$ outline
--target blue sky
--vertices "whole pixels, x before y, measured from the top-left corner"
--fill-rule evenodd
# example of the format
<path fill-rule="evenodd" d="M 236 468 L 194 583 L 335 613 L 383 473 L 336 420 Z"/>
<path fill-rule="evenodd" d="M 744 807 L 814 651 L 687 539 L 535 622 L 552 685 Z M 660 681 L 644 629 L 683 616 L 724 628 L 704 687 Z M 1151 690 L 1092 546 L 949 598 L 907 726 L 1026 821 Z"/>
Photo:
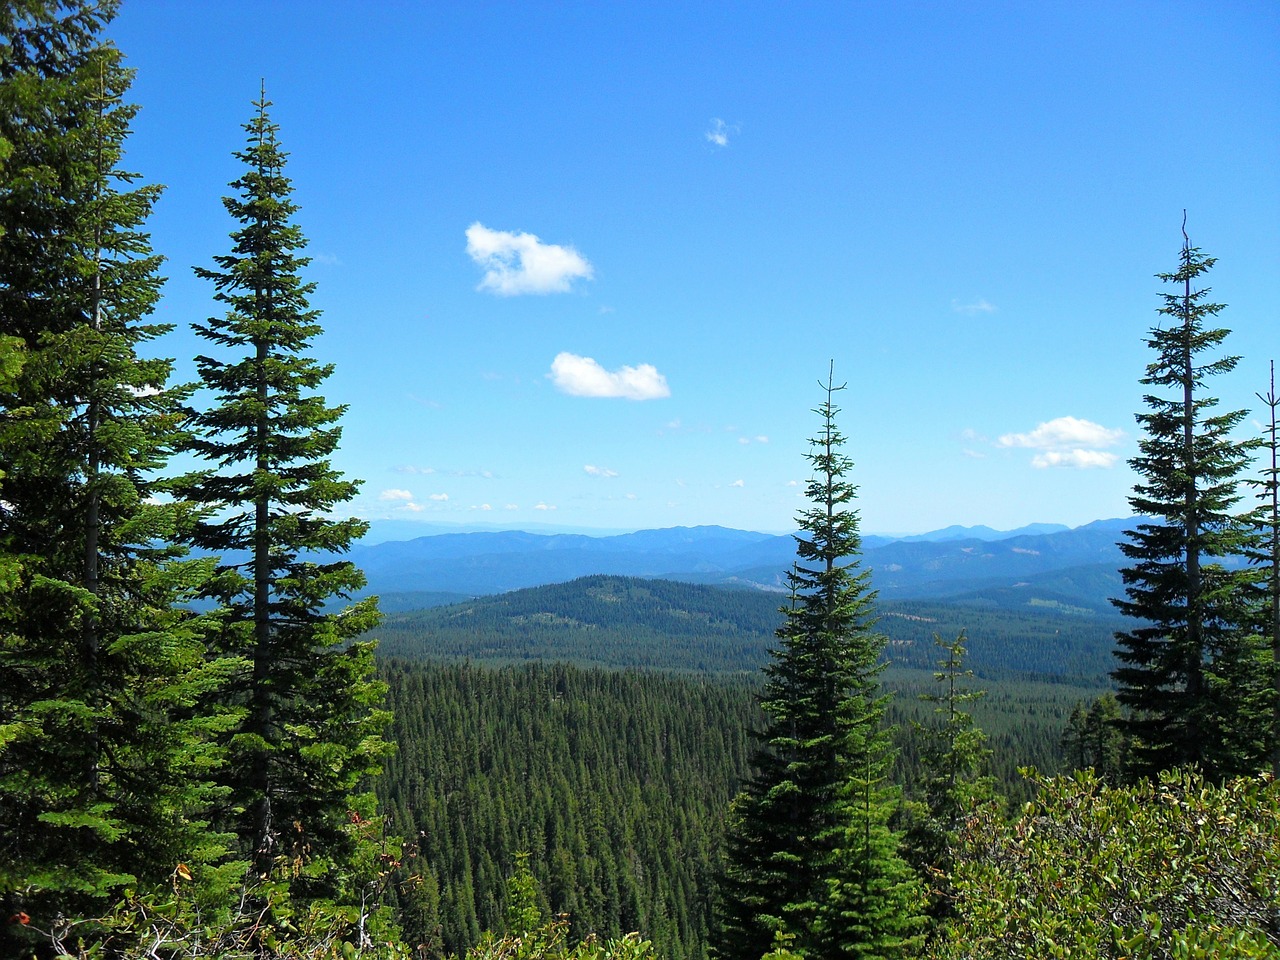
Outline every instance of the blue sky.
<path fill-rule="evenodd" d="M 1148 330 L 1157 320 L 1159 272 L 1175 269 L 1184 207 L 1192 240 L 1220 261 L 1209 277 L 1241 365 L 1211 386 L 1227 407 L 1257 406 L 1280 330 L 1280 20 L 1271 4 L 1222 2 L 782 3 L 395 2 L 127 0 L 109 32 L 137 72 L 129 166 L 166 189 L 150 226 L 169 279 L 158 317 L 178 327 L 160 346 L 189 378 L 198 344 L 186 327 L 214 311 L 210 288 L 190 272 L 228 249 L 232 223 L 221 205 L 262 77 L 281 130 L 326 330 L 314 353 L 338 364 L 324 394 L 350 407 L 337 466 L 365 482 L 353 511 L 371 519 L 617 530 L 703 524 L 785 532 L 800 506 L 819 382 L 833 358 L 865 532 L 918 532 L 955 523 L 1002 527 L 1126 516 Z"/>

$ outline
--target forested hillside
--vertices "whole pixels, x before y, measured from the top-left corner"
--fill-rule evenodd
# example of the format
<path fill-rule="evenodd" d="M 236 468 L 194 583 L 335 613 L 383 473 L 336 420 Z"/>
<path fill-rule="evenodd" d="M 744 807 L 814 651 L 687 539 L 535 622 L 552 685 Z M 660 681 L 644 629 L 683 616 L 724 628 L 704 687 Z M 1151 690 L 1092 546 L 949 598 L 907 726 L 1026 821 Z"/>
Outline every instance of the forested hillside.
<path fill-rule="evenodd" d="M 504 928 L 506 878 L 514 871 L 516 853 L 527 851 L 551 912 L 568 912 L 573 932 L 614 936 L 641 929 L 667 958 L 704 957 L 725 809 L 747 767 L 756 712 L 747 683 L 670 678 L 654 673 L 586 671 L 560 664 L 491 669 L 465 664 L 425 666 L 392 661 L 383 665 L 398 750 L 379 782 L 378 792 L 398 831 L 420 835 L 423 885 L 414 901 L 404 904 L 409 942 L 427 942 L 432 954 L 462 950 L 477 942 L 481 930 Z"/>
<path fill-rule="evenodd" d="M 464 659 L 495 664 L 531 661 L 565 661 L 584 665 L 706 672 L 753 672 L 765 663 L 782 618 L 783 595 L 755 590 L 716 588 L 668 581 L 594 575 L 567 583 L 526 589 L 437 608 L 391 614 L 375 632 L 382 655 L 418 659 Z M 977 601 L 903 601 L 878 602 L 878 629 L 887 636 L 886 659 L 895 665 L 930 670 L 935 660 L 934 635 L 952 636 L 965 629 L 970 639 L 970 666 L 986 680 L 1068 678 L 1102 684 L 1111 669 L 1112 636 L 1121 620 L 1064 604 L 1045 604 L 1012 610 Z"/>
<path fill-rule="evenodd" d="M 518 852 L 528 852 L 549 913 L 569 913 L 572 930 L 611 936 L 642 929 L 663 958 L 705 957 L 726 806 L 750 768 L 751 732 L 760 724 L 757 677 L 712 679 L 647 672 L 585 669 L 554 663 L 490 668 L 467 663 L 421 664 L 389 659 L 379 671 L 389 685 L 388 706 L 396 718 L 389 736 L 398 745 L 377 785 L 381 805 L 398 833 L 419 837 L 420 855 L 409 867 L 425 877 L 420 889 L 400 903 L 407 932 L 436 951 L 457 952 L 475 943 L 483 929 L 503 930 L 509 878 Z M 1027 794 L 1016 767 L 1030 765 L 1051 773 L 1061 762 L 1060 736 L 1073 705 L 1098 690 L 1062 684 L 1008 685 L 982 702 L 976 712 L 996 751 L 995 773 L 1014 797 Z M 896 693 L 889 714 L 901 750 L 894 781 L 919 785 L 922 767 L 909 721 L 930 721 L 930 708 L 916 697 L 935 686 L 931 673 L 892 672 L 885 685 Z"/>

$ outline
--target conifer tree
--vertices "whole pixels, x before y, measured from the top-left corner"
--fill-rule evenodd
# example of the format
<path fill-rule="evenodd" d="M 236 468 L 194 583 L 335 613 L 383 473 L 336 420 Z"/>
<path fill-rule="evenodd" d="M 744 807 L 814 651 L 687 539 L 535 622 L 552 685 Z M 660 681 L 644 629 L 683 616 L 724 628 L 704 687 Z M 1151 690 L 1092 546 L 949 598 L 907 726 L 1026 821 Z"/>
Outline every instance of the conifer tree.
<path fill-rule="evenodd" d="M 337 896 L 337 877 L 353 852 L 346 824 L 353 806 L 367 814 L 370 798 L 353 798 L 387 749 L 379 734 L 387 716 L 377 708 L 383 688 L 373 680 L 372 644 L 353 641 L 379 621 L 375 599 L 334 607 L 365 585 L 361 571 L 340 556 L 368 527 L 362 520 L 333 518 L 331 512 L 355 495 L 359 482 L 344 479 L 328 460 L 338 444 L 343 406 L 329 406 L 315 391 L 333 370 L 306 352 L 322 329 L 308 299 L 315 286 L 299 277 L 307 263 L 283 153 L 263 94 L 246 126 L 248 144 L 235 155 L 246 167 L 223 204 L 237 223 L 231 253 L 215 257 L 216 268 L 195 270 L 212 284 L 225 313 L 193 328 L 220 353 L 196 358 L 202 382 L 216 396 L 212 408 L 193 415 L 191 448 L 212 465 L 181 480 L 177 489 L 208 512 L 193 536 L 195 546 L 222 556 L 209 595 L 222 605 L 218 646 L 248 664 L 229 686 L 229 697 L 244 713 L 231 738 L 228 785 L 243 851 L 261 876 L 284 863 L 303 871 L 293 887 L 304 896 Z"/>
<path fill-rule="evenodd" d="M 1257 489 L 1260 502 L 1256 515 L 1256 523 L 1261 535 L 1250 557 L 1262 574 L 1263 596 L 1260 633 L 1270 647 L 1272 723 L 1270 738 L 1272 776 L 1280 780 L 1280 445 L 1277 428 L 1277 411 L 1280 407 L 1280 398 L 1276 393 L 1273 360 L 1268 394 L 1256 394 L 1268 411 L 1264 443 L 1264 462 L 1262 478 L 1251 482 Z"/>
<path fill-rule="evenodd" d="M 63 1 L 0 5 L 0 336 L 7 344 L 0 394 L 0 836 L 0 889 L 5 915 L 26 914 L 33 928 L 50 929 L 54 918 L 97 908 L 122 887 L 166 884 L 177 863 L 212 862 L 224 852 L 216 837 L 202 828 L 199 812 L 207 801 L 208 721 L 188 708 L 217 682 L 200 643 L 198 621 L 174 605 L 198 587 L 202 567 L 177 561 L 162 544 L 173 539 L 180 511 L 154 501 L 179 420 L 181 393 L 167 388 L 170 361 L 145 356 L 146 345 L 166 328 L 148 321 L 162 281 L 143 225 L 159 192 L 119 166 L 136 107 L 125 101 L 131 77 L 119 52 L 99 37 L 116 4 Z"/>
<path fill-rule="evenodd" d="M 909 806 L 905 851 L 930 893 L 930 913 L 936 918 L 945 914 L 950 906 L 949 877 L 952 865 L 952 844 L 963 817 L 978 805 L 996 798 L 994 778 L 986 773 L 991 751 L 986 745 L 986 736 L 969 713 L 969 705 L 984 697 L 986 691 L 969 687 L 967 682 L 974 674 L 965 668 L 966 638 L 963 630 L 953 641 L 945 641 L 935 633 L 934 641 L 944 654 L 934 675 L 939 692 L 919 694 L 922 701 L 935 705 L 933 724 L 912 723 L 920 746 L 922 767 L 921 802 Z"/>
<path fill-rule="evenodd" d="M 717 953 L 728 960 L 756 960 L 770 950 L 781 935 L 797 953 L 822 958 L 910 956 L 919 942 L 921 895 L 911 869 L 898 854 L 899 838 L 888 827 L 894 794 L 886 779 L 893 758 L 890 735 L 882 720 L 886 702 L 877 683 L 884 638 L 874 631 L 869 571 L 859 569 L 860 538 L 854 500 L 857 488 L 846 478 L 853 464 L 843 451 L 845 438 L 838 427 L 833 376 L 829 376 L 819 408 L 820 427 L 807 457 L 814 471 L 806 492 L 811 505 L 798 516 L 797 562 L 789 575 L 792 594 L 760 701 L 767 720 L 756 761 L 757 773 L 735 801 L 728 830 Z"/>
<path fill-rule="evenodd" d="M 1255 443 L 1230 436 L 1248 411 L 1214 412 L 1218 399 L 1204 395 L 1206 379 L 1233 370 L 1237 356 L 1206 357 L 1221 346 L 1230 331 L 1210 324 L 1224 306 L 1207 300 L 1209 289 L 1194 286 L 1215 262 L 1191 245 L 1185 234 L 1178 270 L 1159 277 L 1174 286 L 1158 312 L 1170 322 L 1152 329 L 1147 341 L 1156 354 L 1141 382 L 1155 391 L 1144 398 L 1149 411 L 1136 415 L 1146 435 L 1139 441 L 1140 455 L 1129 462 L 1140 477 L 1129 503 L 1144 518 L 1119 546 L 1132 564 L 1121 571 L 1127 597 L 1112 602 L 1138 624 L 1117 635 L 1119 668 L 1113 674 L 1119 686 L 1118 699 L 1129 710 L 1121 725 L 1131 739 L 1130 774 L 1149 777 L 1162 770 L 1196 763 L 1211 779 L 1259 770 L 1267 727 L 1262 719 L 1263 668 L 1253 627 L 1256 605 L 1256 571 L 1228 566 L 1224 561 L 1246 555 L 1252 532 L 1237 510 L 1239 477 L 1249 463 Z"/>

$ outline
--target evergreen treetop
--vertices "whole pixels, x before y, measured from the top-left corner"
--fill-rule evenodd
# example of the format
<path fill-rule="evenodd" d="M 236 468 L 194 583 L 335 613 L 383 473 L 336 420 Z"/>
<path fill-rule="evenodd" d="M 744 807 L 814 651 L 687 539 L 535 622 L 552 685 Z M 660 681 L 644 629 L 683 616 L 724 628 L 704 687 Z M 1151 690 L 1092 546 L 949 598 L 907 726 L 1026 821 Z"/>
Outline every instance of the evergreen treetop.
<path fill-rule="evenodd" d="M 1129 462 L 1140 478 L 1129 501 L 1135 513 L 1152 519 L 1137 525 L 1120 548 L 1133 563 L 1121 571 L 1127 595 L 1113 604 L 1139 624 L 1117 635 L 1119 701 L 1130 711 L 1122 723 L 1132 738 L 1131 768 L 1135 775 L 1150 775 L 1175 766 L 1198 764 L 1212 777 L 1253 770 L 1260 748 L 1256 713 L 1257 657 L 1248 633 L 1255 593 L 1255 573 L 1230 566 L 1227 561 L 1246 555 L 1253 533 L 1238 511 L 1240 475 L 1250 462 L 1256 442 L 1231 436 L 1248 411 L 1214 412 L 1219 400 L 1204 394 L 1207 379 L 1233 370 L 1239 358 L 1231 356 L 1206 357 L 1222 345 L 1230 331 L 1210 324 L 1224 306 L 1208 300 L 1209 289 L 1194 286 L 1215 262 L 1185 241 L 1178 270 L 1158 277 L 1176 288 L 1163 294 L 1159 314 L 1173 322 L 1153 328 L 1146 342 L 1157 354 L 1140 382 L 1164 392 L 1144 396 L 1148 410 L 1136 416 L 1146 435 L 1139 441 L 1140 455 Z"/>

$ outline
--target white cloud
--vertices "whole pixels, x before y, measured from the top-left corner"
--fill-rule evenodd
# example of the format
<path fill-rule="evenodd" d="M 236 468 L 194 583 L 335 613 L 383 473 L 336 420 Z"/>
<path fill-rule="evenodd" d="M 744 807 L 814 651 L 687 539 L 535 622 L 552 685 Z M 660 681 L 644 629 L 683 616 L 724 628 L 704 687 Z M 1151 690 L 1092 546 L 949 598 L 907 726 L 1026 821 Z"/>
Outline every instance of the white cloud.
<path fill-rule="evenodd" d="M 569 395 L 587 397 L 620 397 L 633 400 L 644 400 L 668 397 L 671 393 L 666 380 L 653 365 L 623 366 L 612 372 L 606 370 L 592 358 L 561 352 L 554 358 L 549 376 L 558 389 Z"/>
<path fill-rule="evenodd" d="M 410 491 L 401 489 L 388 489 L 382 491 L 379 495 L 379 501 L 413 501 L 413 495 Z"/>
<path fill-rule="evenodd" d="M 534 510 L 545 511 L 552 511 L 557 508 L 553 505 L 549 505 L 543 502 L 540 502 L 534 506 Z"/>
<path fill-rule="evenodd" d="M 1014 447 L 1050 450 L 1060 450 L 1078 447 L 1093 448 L 1114 446 L 1124 438 L 1124 431 L 1105 427 L 1090 421 L 1070 416 L 1064 416 L 1040 424 L 1033 430 L 1027 433 L 1001 435 L 997 442 L 1000 447 Z"/>
<path fill-rule="evenodd" d="M 1105 451 L 1074 449 L 1065 451 L 1047 451 L 1037 454 L 1031 461 L 1032 466 L 1039 469 L 1058 467 L 1073 467 L 1078 469 L 1099 468 L 1108 468 L 1114 465 L 1119 458 L 1117 454 Z"/>
<path fill-rule="evenodd" d="M 478 505 L 470 507 L 472 510 L 489 511 L 493 509 L 491 505 L 487 503 L 483 503 Z"/>
<path fill-rule="evenodd" d="M 992 313 L 997 312 L 998 308 L 984 298 L 980 298 L 972 303 L 962 303 L 956 299 L 952 299 L 951 304 L 953 311 L 971 316 L 981 313 Z"/>
<path fill-rule="evenodd" d="M 1011 433 L 1000 436 L 996 442 L 998 447 L 1032 449 L 1038 451 L 1031 461 L 1032 466 L 1039 469 L 1066 467 L 1081 469 L 1113 467 L 1120 456 L 1105 450 L 1121 442 L 1125 436 L 1124 430 L 1106 427 L 1090 421 L 1070 416 L 1065 416 L 1039 424 L 1035 429 L 1025 433 Z"/>
<path fill-rule="evenodd" d="M 733 488 L 745 488 L 745 483 L 741 478 L 732 482 L 729 486 Z"/>
<path fill-rule="evenodd" d="M 751 439 L 747 437 L 739 437 L 738 442 L 742 445 L 748 445 L 751 443 Z"/>
<path fill-rule="evenodd" d="M 519 509 L 519 504 L 509 503 L 504 506 L 505 510 L 511 511 Z"/>
<path fill-rule="evenodd" d="M 584 472 L 592 476 L 604 478 L 615 478 L 619 476 L 617 472 L 611 469 L 598 467 L 598 466 L 588 464 L 583 467 Z"/>
<path fill-rule="evenodd" d="M 445 502 L 449 500 L 449 495 L 446 493 L 437 493 L 428 495 L 428 499 L 439 502 Z"/>
<path fill-rule="evenodd" d="M 396 472 L 414 475 L 428 475 L 433 474 L 437 471 L 432 467 L 428 467 L 409 465 L 403 465 L 395 468 Z"/>
<path fill-rule="evenodd" d="M 722 148 L 728 146 L 730 137 L 740 132 L 740 126 L 736 124 L 728 125 L 720 118 L 711 118 L 710 127 L 705 134 L 705 139 L 714 145 Z"/>
<path fill-rule="evenodd" d="M 146 385 L 139 387 L 127 384 L 125 384 L 125 389 L 135 397 L 141 399 L 160 395 L 164 392 L 162 387 L 155 385 Z"/>
<path fill-rule="evenodd" d="M 414 502 L 407 502 L 397 509 L 401 509 L 413 512 L 420 512 L 424 510 L 423 506 Z"/>
<path fill-rule="evenodd" d="M 574 279 L 592 279 L 593 269 L 589 262 L 571 247 L 543 243 L 535 234 L 491 230 L 476 221 L 466 230 L 467 244 L 466 251 L 473 261 L 486 270 L 478 289 L 504 296 L 568 292 Z"/>

